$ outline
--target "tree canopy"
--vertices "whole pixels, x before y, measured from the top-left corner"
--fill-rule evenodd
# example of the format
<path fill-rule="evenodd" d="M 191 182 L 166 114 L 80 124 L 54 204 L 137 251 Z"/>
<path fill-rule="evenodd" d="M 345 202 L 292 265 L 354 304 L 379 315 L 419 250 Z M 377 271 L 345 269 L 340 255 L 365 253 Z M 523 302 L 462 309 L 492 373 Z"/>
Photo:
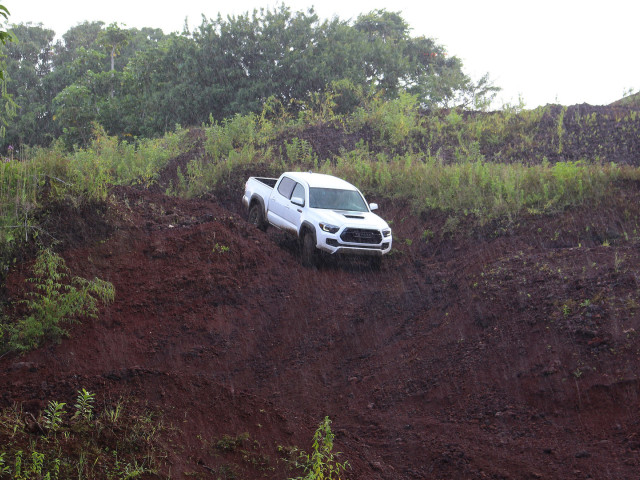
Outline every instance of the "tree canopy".
<path fill-rule="evenodd" d="M 41 25 L 25 24 L 10 27 L 18 41 L 0 46 L 6 56 L 7 91 L 18 105 L 17 120 L 8 125 L 5 144 L 45 145 L 61 136 L 69 147 L 85 144 L 96 121 L 111 135 L 156 136 L 179 125 L 195 125 L 212 119 L 221 120 L 239 113 L 261 112 L 266 100 L 276 101 L 287 111 L 294 114 L 303 102 L 333 86 L 342 85 L 343 101 L 337 108 L 348 110 L 358 106 L 358 95 L 378 95 L 391 99 L 402 93 L 414 94 L 423 107 L 448 106 L 479 106 L 497 90 L 486 77 L 474 83 L 464 72 L 461 61 L 456 56 L 448 56 L 443 46 L 426 37 L 411 37 L 409 26 L 399 13 L 377 10 L 361 15 L 353 22 L 338 19 L 321 20 L 313 9 L 295 12 L 283 4 L 275 9 L 262 9 L 236 16 L 203 18 L 196 29 L 166 35 L 159 29 L 128 29 L 114 24 L 107 26 L 102 22 L 84 22 L 73 27 L 56 42 L 54 32 Z M 351 93 L 347 102 L 346 89 Z"/>
<path fill-rule="evenodd" d="M 0 138 L 4 138 L 6 134 L 6 127 L 16 114 L 16 105 L 11 95 L 8 93 L 5 72 L 6 69 L 5 56 L 0 49 Z M 9 31 L 0 28 L 0 46 L 5 46 L 15 39 L 14 35 Z M 0 4 L 0 16 L 7 20 L 10 14 L 8 9 L 4 5 Z"/>

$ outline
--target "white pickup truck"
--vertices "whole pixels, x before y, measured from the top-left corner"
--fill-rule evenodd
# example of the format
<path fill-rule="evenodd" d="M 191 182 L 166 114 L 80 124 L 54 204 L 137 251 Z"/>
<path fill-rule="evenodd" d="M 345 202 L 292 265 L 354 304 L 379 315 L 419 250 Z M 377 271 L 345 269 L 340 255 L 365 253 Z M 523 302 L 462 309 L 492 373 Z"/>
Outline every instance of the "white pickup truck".
<path fill-rule="evenodd" d="M 302 262 L 304 266 L 316 266 L 320 250 L 329 254 L 347 254 L 368 256 L 374 268 L 380 268 L 382 256 L 388 253 L 392 247 L 392 239 L 391 230 L 386 222 L 372 211 L 378 208 L 377 203 L 367 204 L 363 196 L 357 188 L 344 180 L 329 175 L 307 172 L 285 172 L 278 178 L 250 177 L 246 183 L 244 195 L 242 201 L 248 212 L 248 220 L 264 231 L 270 224 L 298 238 L 302 251 Z"/>

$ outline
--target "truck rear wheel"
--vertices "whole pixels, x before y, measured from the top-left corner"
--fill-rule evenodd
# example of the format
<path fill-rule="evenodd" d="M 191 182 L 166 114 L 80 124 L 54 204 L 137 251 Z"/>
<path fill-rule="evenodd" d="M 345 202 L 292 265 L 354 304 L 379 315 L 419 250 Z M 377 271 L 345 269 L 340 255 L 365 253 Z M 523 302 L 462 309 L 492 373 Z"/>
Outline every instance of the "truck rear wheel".
<path fill-rule="evenodd" d="M 315 243 L 315 237 L 310 231 L 306 231 L 303 236 L 301 248 L 301 259 L 303 267 L 311 268 L 317 266 L 317 252 Z"/>
<path fill-rule="evenodd" d="M 249 208 L 248 219 L 249 223 L 254 225 L 262 231 L 266 231 L 267 225 L 264 218 L 264 214 L 261 206 L 259 203 L 255 203 Z"/>

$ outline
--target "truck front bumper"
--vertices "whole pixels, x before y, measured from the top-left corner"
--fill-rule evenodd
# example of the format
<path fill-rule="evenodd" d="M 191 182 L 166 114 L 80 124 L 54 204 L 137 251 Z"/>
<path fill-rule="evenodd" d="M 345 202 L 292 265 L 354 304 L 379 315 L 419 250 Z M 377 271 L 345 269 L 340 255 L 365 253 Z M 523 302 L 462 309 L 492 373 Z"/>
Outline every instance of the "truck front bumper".
<path fill-rule="evenodd" d="M 317 248 L 330 254 L 339 254 L 369 256 L 381 256 L 389 253 L 392 247 L 392 238 L 390 234 L 387 237 L 381 236 L 381 241 L 377 243 L 351 242 L 345 242 L 340 231 L 339 233 L 322 235 L 318 239 Z"/>

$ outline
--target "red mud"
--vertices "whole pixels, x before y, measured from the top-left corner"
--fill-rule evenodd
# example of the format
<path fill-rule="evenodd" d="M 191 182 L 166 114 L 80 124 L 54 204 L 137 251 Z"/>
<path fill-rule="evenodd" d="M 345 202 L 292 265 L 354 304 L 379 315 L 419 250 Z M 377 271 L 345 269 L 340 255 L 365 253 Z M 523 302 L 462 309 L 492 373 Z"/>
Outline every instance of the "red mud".
<path fill-rule="evenodd" d="M 309 449 L 313 431 L 325 414 L 332 419 L 337 449 L 350 463 L 349 479 L 637 479 L 640 466 L 639 384 L 640 348 L 639 238 L 640 189 L 633 183 L 597 210 L 575 209 L 550 217 L 523 218 L 518 224 L 477 226 L 463 217 L 456 226 L 442 214 L 417 218 L 406 208 L 379 199 L 382 217 L 392 221 L 396 249 L 377 273 L 358 263 L 330 261 L 315 271 L 302 268 L 295 245 L 276 231 L 259 232 L 238 215 L 238 205 L 214 199 L 184 200 L 127 188 L 114 189 L 112 200 L 61 252 L 73 274 L 110 280 L 118 291 L 114 303 L 103 309 L 99 318 L 73 327 L 71 338 L 21 357 L 0 358 L 1 405 L 23 402 L 26 408 L 42 409 L 48 400 L 71 401 L 77 389 L 87 388 L 105 402 L 129 394 L 164 412 L 164 423 L 174 427 L 165 442 L 171 453 L 163 470 L 173 478 L 208 478 L 283 479 L 293 475 L 278 455 L 278 446 Z M 21 296 L 29 265 L 23 264 L 8 275 L 6 292 L 15 299 Z M 236 436 L 249 432 L 243 451 L 224 451 L 211 447 L 225 435 Z M 59 232 L 81 228 L 68 216 L 60 216 Z"/>

